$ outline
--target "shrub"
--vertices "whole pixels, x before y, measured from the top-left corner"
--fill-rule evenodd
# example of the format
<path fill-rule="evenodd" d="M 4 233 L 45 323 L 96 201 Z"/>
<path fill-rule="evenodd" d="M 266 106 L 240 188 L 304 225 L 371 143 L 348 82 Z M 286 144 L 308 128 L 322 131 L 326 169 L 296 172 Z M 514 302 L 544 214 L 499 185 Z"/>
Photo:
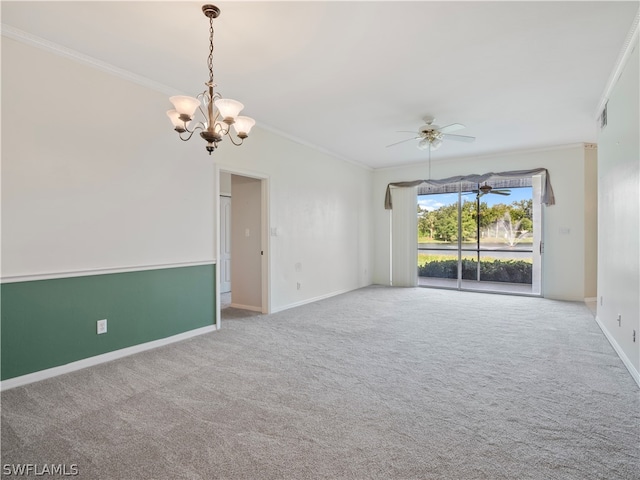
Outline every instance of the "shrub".
<path fill-rule="evenodd" d="M 480 280 L 485 281 L 532 284 L 532 264 L 528 262 L 520 260 L 501 260 L 495 259 L 493 260 L 480 262 Z M 444 278 L 457 279 L 457 260 L 437 260 L 424 263 L 424 264 L 418 267 L 418 275 L 423 277 Z M 477 262 L 473 260 L 462 260 L 462 278 L 466 280 L 476 280 L 477 276 Z"/>

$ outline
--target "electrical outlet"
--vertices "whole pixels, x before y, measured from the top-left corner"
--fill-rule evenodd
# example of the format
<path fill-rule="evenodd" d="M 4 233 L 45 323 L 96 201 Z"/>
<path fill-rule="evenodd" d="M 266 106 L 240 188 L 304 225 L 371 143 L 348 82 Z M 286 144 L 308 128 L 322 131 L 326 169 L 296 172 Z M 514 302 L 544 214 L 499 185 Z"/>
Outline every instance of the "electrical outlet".
<path fill-rule="evenodd" d="M 635 344 L 636 340 L 636 331 L 634 328 L 633 333 L 633 341 Z"/>
<path fill-rule="evenodd" d="M 621 314 L 618 314 L 617 319 L 618 324 L 619 322 L 619 326 L 621 326 Z"/>
<path fill-rule="evenodd" d="M 107 333 L 107 319 L 97 320 L 97 334 L 102 334 Z"/>
<path fill-rule="evenodd" d="M 297 285 L 297 290 L 300 290 L 301 286 L 301 283 L 298 282 Z"/>

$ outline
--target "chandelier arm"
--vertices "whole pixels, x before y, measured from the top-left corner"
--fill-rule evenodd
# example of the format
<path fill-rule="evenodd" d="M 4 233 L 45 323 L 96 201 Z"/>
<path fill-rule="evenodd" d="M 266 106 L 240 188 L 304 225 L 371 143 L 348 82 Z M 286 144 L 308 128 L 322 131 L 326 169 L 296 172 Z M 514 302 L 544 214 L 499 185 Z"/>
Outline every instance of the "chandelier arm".
<path fill-rule="evenodd" d="M 190 129 L 185 129 L 184 132 L 179 132 L 179 138 L 183 141 L 188 141 L 193 135 L 196 131 L 201 130 L 205 130 L 205 126 L 202 122 L 198 122 L 198 123 L 192 130 Z M 185 138 L 184 139 L 182 134 L 186 132 L 190 134 Z"/>
<path fill-rule="evenodd" d="M 232 135 L 230 133 L 226 135 L 228 136 L 228 137 L 231 142 L 232 143 L 236 146 L 238 146 L 242 145 L 244 139 L 240 139 L 240 142 L 238 143 L 235 142 Z"/>
<path fill-rule="evenodd" d="M 203 109 L 203 106 L 198 107 L 198 108 L 202 116 L 206 121 L 208 125 L 214 125 L 217 120 L 218 120 L 219 116 L 219 112 L 215 112 L 217 113 L 211 117 L 207 111 Z M 207 126 L 204 126 L 203 129 L 207 129 Z M 205 123 L 203 122 L 198 122 L 201 123 Z"/>
<path fill-rule="evenodd" d="M 206 91 L 199 93 L 196 98 L 201 101 L 199 106 L 198 104 L 198 109 L 200 112 L 202 116 L 206 121 L 210 120 L 208 116 L 206 111 L 203 108 L 204 105 L 209 103 L 208 98 L 207 91 Z"/>
<path fill-rule="evenodd" d="M 186 131 L 192 134 L 196 132 L 198 130 L 204 130 L 206 129 L 206 125 L 204 122 L 200 121 L 198 121 L 195 125 L 195 126 L 190 129 L 185 127 L 185 131 Z"/>
<path fill-rule="evenodd" d="M 195 129 L 194 131 L 189 131 L 189 135 L 185 138 L 183 137 L 183 133 L 185 132 L 180 132 L 179 135 L 180 140 L 185 141 L 186 141 L 190 140 L 194 133 L 195 133 Z"/>
<path fill-rule="evenodd" d="M 219 122 L 216 124 L 219 128 L 219 133 L 224 136 L 225 135 L 229 135 L 230 128 L 227 124 L 226 128 L 224 127 L 223 126 L 221 122 Z M 219 115 L 218 113 L 216 116 L 216 120 L 219 116 Z"/>

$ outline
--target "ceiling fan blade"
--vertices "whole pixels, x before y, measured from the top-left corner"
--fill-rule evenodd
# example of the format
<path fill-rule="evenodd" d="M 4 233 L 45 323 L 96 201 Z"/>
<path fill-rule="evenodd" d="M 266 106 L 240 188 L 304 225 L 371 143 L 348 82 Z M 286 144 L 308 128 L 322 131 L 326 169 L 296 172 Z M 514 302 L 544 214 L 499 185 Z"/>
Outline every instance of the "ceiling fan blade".
<path fill-rule="evenodd" d="M 488 193 L 498 194 L 501 195 L 508 196 L 510 195 L 510 191 L 493 190 Z"/>
<path fill-rule="evenodd" d="M 407 139 L 397 142 L 387 145 L 386 144 L 386 148 L 397 145 L 403 143 L 420 138 L 421 137 L 415 137 Z"/>
<path fill-rule="evenodd" d="M 444 134 L 460 130 L 465 128 L 465 126 L 461 124 L 457 123 L 455 123 L 439 128 L 439 131 Z"/>
<path fill-rule="evenodd" d="M 469 143 L 471 143 L 475 141 L 475 137 L 469 136 L 457 135 L 447 134 L 443 134 L 444 138 L 447 139 L 464 142 Z"/>

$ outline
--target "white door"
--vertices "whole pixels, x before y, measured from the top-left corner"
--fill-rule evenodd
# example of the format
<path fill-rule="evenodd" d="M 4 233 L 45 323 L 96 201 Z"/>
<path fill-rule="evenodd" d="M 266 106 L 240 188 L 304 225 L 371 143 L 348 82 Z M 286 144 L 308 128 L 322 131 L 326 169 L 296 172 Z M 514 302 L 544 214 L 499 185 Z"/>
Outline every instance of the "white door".
<path fill-rule="evenodd" d="M 220 277 L 220 293 L 225 293 L 231 291 L 231 197 L 221 196 L 220 201 L 220 252 L 221 258 L 219 259 Z"/>

